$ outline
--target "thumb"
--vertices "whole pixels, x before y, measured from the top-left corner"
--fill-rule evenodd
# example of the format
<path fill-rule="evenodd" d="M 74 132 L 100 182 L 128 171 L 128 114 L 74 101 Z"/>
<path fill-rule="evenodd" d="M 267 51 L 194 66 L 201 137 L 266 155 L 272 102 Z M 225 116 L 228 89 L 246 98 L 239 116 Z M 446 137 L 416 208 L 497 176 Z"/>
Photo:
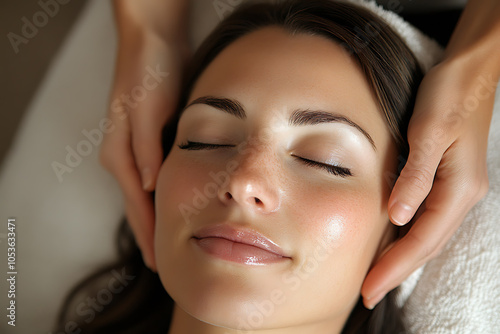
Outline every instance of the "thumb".
<path fill-rule="evenodd" d="M 166 121 L 167 115 L 164 108 L 164 103 L 155 103 L 143 103 L 138 110 L 135 110 L 136 114 L 132 116 L 132 132 L 131 130 L 133 152 L 136 165 L 141 177 L 143 189 L 147 191 L 154 191 L 157 176 L 163 159 L 162 138 L 162 131 Z"/>
<path fill-rule="evenodd" d="M 136 131 L 133 135 L 133 149 L 136 162 L 137 168 L 141 176 L 141 181 L 143 189 L 147 191 L 154 191 L 157 176 L 162 162 L 163 152 L 161 145 L 161 129 L 151 129 L 150 127 L 149 131 Z"/>
<path fill-rule="evenodd" d="M 410 143 L 410 151 L 408 159 L 395 184 L 388 203 L 388 208 L 389 216 L 392 222 L 397 225 L 404 225 L 410 221 L 431 190 L 433 183 L 435 174 L 442 157 L 442 151 L 435 149 L 430 149 L 431 142 L 430 141 L 425 145 L 416 145 L 417 139 Z"/>

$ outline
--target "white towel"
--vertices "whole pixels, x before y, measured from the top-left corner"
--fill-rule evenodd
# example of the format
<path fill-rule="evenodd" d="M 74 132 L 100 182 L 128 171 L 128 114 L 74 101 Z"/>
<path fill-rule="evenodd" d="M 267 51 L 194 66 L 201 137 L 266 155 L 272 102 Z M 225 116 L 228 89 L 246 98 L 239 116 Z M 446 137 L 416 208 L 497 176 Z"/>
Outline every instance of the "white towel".
<path fill-rule="evenodd" d="M 443 54 L 443 50 L 438 43 L 421 32 L 403 19 L 395 13 L 384 9 L 381 5 L 377 5 L 375 1 L 351 0 L 347 0 L 347 1 L 361 6 L 370 10 L 385 20 L 399 35 L 405 42 L 412 51 L 417 59 L 422 69 L 425 73 L 435 64 L 441 60 Z"/>

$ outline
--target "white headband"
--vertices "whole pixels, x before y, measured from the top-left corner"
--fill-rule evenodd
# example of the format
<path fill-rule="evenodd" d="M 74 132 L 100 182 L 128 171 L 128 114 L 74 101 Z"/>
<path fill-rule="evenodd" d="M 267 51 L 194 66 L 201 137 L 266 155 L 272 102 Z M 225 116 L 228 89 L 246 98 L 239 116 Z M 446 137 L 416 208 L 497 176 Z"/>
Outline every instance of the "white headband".
<path fill-rule="evenodd" d="M 414 54 L 425 74 L 434 65 L 442 59 L 443 53 L 443 48 L 434 40 L 427 36 L 393 12 L 386 10 L 381 6 L 376 4 L 374 0 L 343 0 L 364 7 L 383 19 L 389 26 L 395 30 Z"/>

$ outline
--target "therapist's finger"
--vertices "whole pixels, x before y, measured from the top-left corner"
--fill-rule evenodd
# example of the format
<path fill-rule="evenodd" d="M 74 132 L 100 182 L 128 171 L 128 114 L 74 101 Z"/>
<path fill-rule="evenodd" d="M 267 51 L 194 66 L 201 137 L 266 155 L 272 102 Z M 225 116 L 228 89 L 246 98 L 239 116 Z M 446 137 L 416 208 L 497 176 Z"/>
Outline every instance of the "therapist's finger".
<path fill-rule="evenodd" d="M 167 116 L 174 112 L 168 111 L 167 110 L 164 94 L 160 95 L 156 94 L 149 97 L 139 105 L 137 109 L 131 112 L 131 126 L 132 130 L 131 135 L 133 153 L 137 169 L 140 173 L 141 187 L 147 191 L 153 191 L 155 187 L 157 176 L 163 159 L 162 138 L 162 130 L 166 122 Z"/>
<path fill-rule="evenodd" d="M 125 208 L 127 219 L 135 237 L 136 242 L 142 253 L 146 265 L 154 271 L 156 268 L 154 253 L 154 208 L 153 201 L 149 192 L 143 190 L 139 173 L 136 167 L 130 150 L 128 154 L 121 154 L 121 167 L 114 172 L 115 177 L 119 183 L 125 198 Z"/>
<path fill-rule="evenodd" d="M 149 56 L 147 65 L 142 75 L 141 85 L 132 89 L 132 94 L 135 90 L 142 93 L 135 102 L 136 106 L 130 113 L 131 132 L 133 153 L 138 170 L 140 174 L 143 189 L 149 191 L 154 190 L 158 173 L 163 159 L 162 138 L 162 131 L 166 123 L 174 114 L 177 106 L 183 65 L 186 56 L 174 47 L 165 46 L 156 50 L 155 54 Z"/>
<path fill-rule="evenodd" d="M 409 138 L 410 150 L 408 159 L 395 184 L 388 202 L 388 208 L 389 216 L 392 222 L 397 225 L 404 225 L 410 221 L 421 204 L 425 199 L 429 193 L 432 187 L 436 171 L 446 148 L 442 146 L 430 148 L 422 145 L 429 136 L 426 132 L 421 132 L 413 139 Z"/>
<path fill-rule="evenodd" d="M 128 222 L 131 228 L 134 233 L 135 239 L 143 255 L 144 260 L 150 269 L 155 269 L 154 249 L 153 240 L 154 218 L 154 211 L 153 204 L 150 193 L 143 190 L 139 173 L 137 169 L 132 151 L 130 129 L 129 117 L 125 107 L 118 108 L 116 105 L 109 115 L 111 122 L 110 130 L 106 135 L 103 141 L 99 157 L 101 165 L 107 169 L 117 180 L 124 195 L 126 211 Z M 120 111 L 115 113 L 113 110 Z"/>
<path fill-rule="evenodd" d="M 381 258 L 370 271 L 366 278 L 362 288 L 362 293 L 365 305 L 370 308 L 377 304 L 385 295 L 389 291 L 395 288 L 415 270 L 437 255 L 462 222 L 469 209 L 460 204 L 462 196 L 454 195 L 450 190 L 449 180 L 439 184 L 435 184 L 431 194 L 426 201 L 426 205 L 421 216 L 415 222 L 408 233 L 389 250 Z"/>
<path fill-rule="evenodd" d="M 154 214 L 154 204 L 150 194 L 146 193 L 135 192 L 130 198 L 126 198 L 125 203 L 125 210 L 137 244 L 142 253 L 143 258 L 145 263 L 151 270 L 156 271 L 156 263 L 154 253 L 154 223 L 155 219 Z"/>
<path fill-rule="evenodd" d="M 467 213 L 487 192 L 487 184 L 484 180 L 487 174 L 483 165 L 475 162 L 485 160 L 485 150 L 472 145 L 472 137 L 464 136 L 447 150 L 441 162 L 436 175 L 433 187 L 425 201 L 421 216 L 417 218 L 409 232 L 388 251 L 380 259 L 370 271 L 363 285 L 362 292 L 366 306 L 372 306 L 379 302 L 387 292 L 401 284 L 411 273 L 431 259 L 438 255 L 444 246 L 463 221 Z M 476 163 L 465 163 L 472 160 Z"/>

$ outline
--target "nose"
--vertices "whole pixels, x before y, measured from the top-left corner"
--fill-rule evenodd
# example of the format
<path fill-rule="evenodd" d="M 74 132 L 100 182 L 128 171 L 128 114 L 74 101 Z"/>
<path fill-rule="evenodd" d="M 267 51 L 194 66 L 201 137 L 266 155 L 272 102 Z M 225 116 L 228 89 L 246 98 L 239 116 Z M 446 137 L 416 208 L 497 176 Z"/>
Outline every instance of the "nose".
<path fill-rule="evenodd" d="M 225 186 L 220 188 L 218 195 L 220 200 L 227 205 L 236 204 L 248 210 L 263 213 L 270 213 L 275 212 L 280 208 L 281 202 L 281 190 L 276 169 L 272 167 L 272 162 L 262 155 L 257 156 L 250 156 L 239 160 L 236 169 L 230 174 L 229 179 Z"/>

